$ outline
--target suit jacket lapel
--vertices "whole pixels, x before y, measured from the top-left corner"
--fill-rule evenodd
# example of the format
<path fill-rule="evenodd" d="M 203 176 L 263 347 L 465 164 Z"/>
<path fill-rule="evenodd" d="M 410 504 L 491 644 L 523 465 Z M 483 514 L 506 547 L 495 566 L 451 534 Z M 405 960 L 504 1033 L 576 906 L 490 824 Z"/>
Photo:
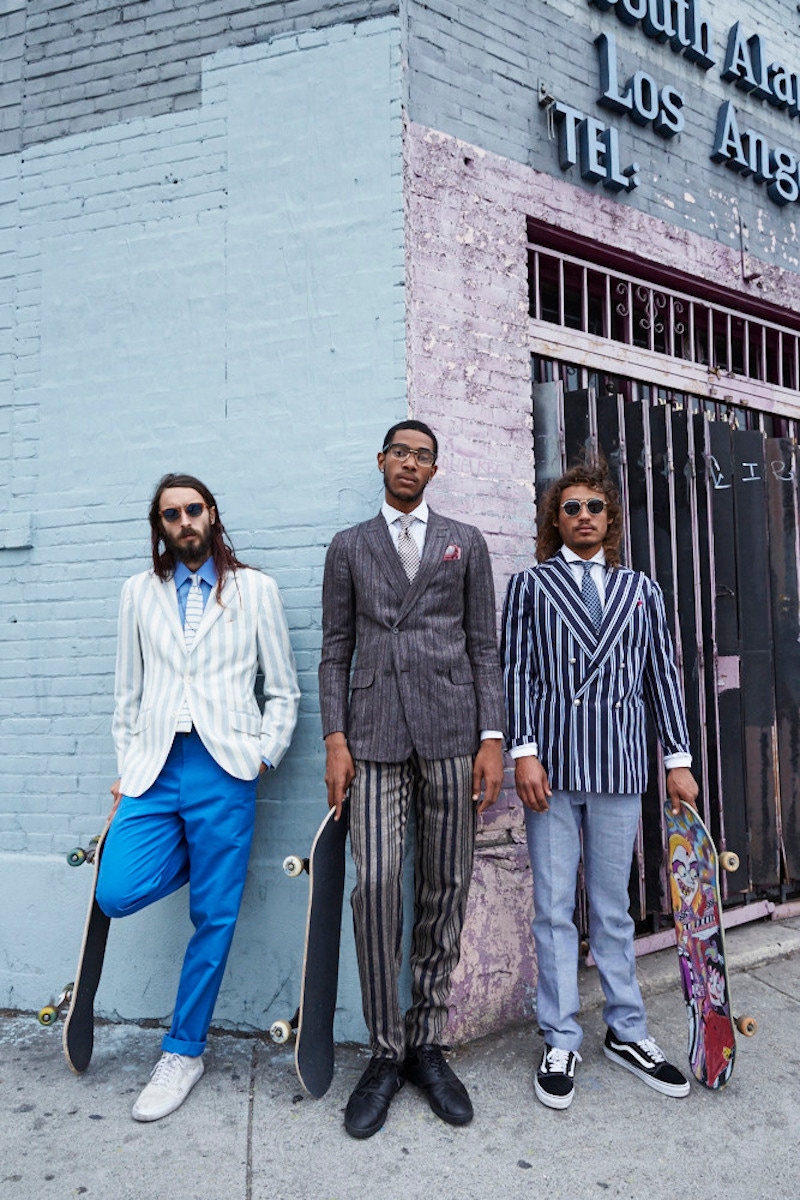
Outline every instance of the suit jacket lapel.
<path fill-rule="evenodd" d="M 418 571 L 410 587 L 403 571 L 407 589 L 402 606 L 396 618 L 399 623 L 430 583 L 437 568 L 442 560 L 448 537 L 448 525 L 446 520 L 429 510 L 429 515 L 423 551 Z M 395 556 L 399 562 L 399 556 L 395 550 Z"/>
<path fill-rule="evenodd" d="M 216 584 L 213 588 L 205 605 L 202 619 L 196 633 L 192 649 L 196 647 L 201 640 L 209 631 L 220 617 L 236 594 L 237 586 L 234 574 L 229 571 L 224 582 L 221 595 L 221 604 L 217 602 Z"/>
<path fill-rule="evenodd" d="M 161 580 L 155 575 L 151 575 L 151 585 L 158 603 L 163 612 L 164 616 L 173 635 L 183 648 L 184 640 L 183 630 L 180 619 L 176 588 L 173 579 Z"/>
<path fill-rule="evenodd" d="M 404 598 L 409 590 L 409 582 L 404 570 L 397 551 L 393 543 L 385 518 L 380 513 L 368 523 L 366 534 L 367 544 L 400 598 Z"/>
<path fill-rule="evenodd" d="M 597 642 L 584 679 L 580 686 L 583 688 L 599 670 L 619 639 L 642 598 L 643 578 L 641 574 L 625 568 L 618 568 L 608 572 L 606 582 L 606 594 L 602 621 Z"/>
<path fill-rule="evenodd" d="M 571 569 L 562 555 L 559 553 L 538 567 L 537 577 L 547 596 L 586 654 L 592 657 L 595 653 L 598 641 L 598 634 L 594 627 L 576 583 Z"/>

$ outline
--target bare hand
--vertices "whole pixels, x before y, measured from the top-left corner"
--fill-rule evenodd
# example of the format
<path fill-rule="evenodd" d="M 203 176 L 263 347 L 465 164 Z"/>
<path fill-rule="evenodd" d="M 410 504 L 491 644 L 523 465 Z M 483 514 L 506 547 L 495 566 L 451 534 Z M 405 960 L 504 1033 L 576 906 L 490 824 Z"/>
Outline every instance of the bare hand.
<path fill-rule="evenodd" d="M 515 758 L 515 782 L 517 794 L 527 808 L 535 812 L 546 812 L 549 808 L 548 800 L 552 795 L 552 791 L 547 774 L 538 758 L 534 754 Z"/>
<path fill-rule="evenodd" d="M 336 809 L 335 821 L 340 819 L 344 800 L 355 775 L 355 766 L 344 733 L 336 732 L 325 738 L 326 750 L 326 764 L 325 779 L 329 807 Z"/>
<path fill-rule="evenodd" d="M 496 802 L 503 782 L 504 774 L 502 743 L 500 739 L 487 738 L 482 741 L 479 750 L 474 759 L 472 785 L 472 800 L 478 803 L 477 813 L 482 814 Z M 483 786 L 484 792 L 482 800 L 480 795 Z"/>
<path fill-rule="evenodd" d="M 120 787 L 121 780 L 119 777 L 111 786 L 110 791 L 113 798 L 113 803 L 109 813 L 108 820 L 110 822 L 116 813 L 122 798 L 122 794 Z"/>
<path fill-rule="evenodd" d="M 681 809 L 681 802 L 685 803 L 696 810 L 696 801 L 699 790 L 698 785 L 688 767 L 675 767 L 667 772 L 666 783 L 667 792 L 671 805 L 673 813 L 677 815 Z"/>

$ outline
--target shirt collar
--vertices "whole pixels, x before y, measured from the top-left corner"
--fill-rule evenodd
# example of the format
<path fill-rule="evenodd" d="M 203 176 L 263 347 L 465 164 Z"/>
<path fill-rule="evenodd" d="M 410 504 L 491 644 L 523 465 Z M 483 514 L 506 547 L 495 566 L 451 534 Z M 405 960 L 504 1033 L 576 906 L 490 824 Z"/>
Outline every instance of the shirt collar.
<path fill-rule="evenodd" d="M 586 562 L 596 563 L 605 567 L 605 554 L 602 548 L 589 560 L 583 559 L 565 545 L 561 545 L 560 552 L 568 564 L 579 563 L 582 565 Z"/>
<path fill-rule="evenodd" d="M 214 565 L 213 558 L 209 557 L 201 566 L 196 573 L 202 581 L 206 583 L 212 588 L 216 585 L 218 576 Z M 178 562 L 175 568 L 174 575 L 174 580 L 176 588 L 180 588 L 190 577 L 192 573 L 184 562 Z"/>
<path fill-rule="evenodd" d="M 382 514 L 388 525 L 393 524 L 399 517 L 403 515 L 399 510 L 393 507 L 384 501 L 381 510 Z M 428 523 L 429 511 L 425 498 L 423 497 L 418 506 L 411 512 L 414 518 L 426 524 Z"/>

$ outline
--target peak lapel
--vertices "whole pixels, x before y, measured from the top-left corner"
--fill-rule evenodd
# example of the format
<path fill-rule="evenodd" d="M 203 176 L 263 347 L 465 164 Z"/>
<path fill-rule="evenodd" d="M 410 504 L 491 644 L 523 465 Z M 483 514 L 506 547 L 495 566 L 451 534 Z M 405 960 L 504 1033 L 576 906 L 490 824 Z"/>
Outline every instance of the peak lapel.
<path fill-rule="evenodd" d="M 607 573 L 607 588 L 602 621 L 596 646 L 582 683 L 581 688 L 594 676 L 612 650 L 641 600 L 643 587 L 643 578 L 640 573 L 624 568 L 617 568 Z"/>
<path fill-rule="evenodd" d="M 598 634 L 589 615 L 575 580 L 571 569 L 561 554 L 557 554 L 537 568 L 537 576 L 544 591 L 587 655 L 594 656 L 598 642 Z"/>

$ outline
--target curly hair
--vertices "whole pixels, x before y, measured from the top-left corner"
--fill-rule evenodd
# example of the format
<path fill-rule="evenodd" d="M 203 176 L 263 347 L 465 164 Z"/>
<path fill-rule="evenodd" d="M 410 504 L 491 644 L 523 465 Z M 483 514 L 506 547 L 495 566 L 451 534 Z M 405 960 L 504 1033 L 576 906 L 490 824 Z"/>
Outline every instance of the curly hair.
<path fill-rule="evenodd" d="M 237 558 L 222 521 L 216 501 L 209 489 L 197 478 L 188 474 L 168 473 L 159 482 L 150 505 L 149 516 L 151 531 L 152 556 L 154 572 L 159 579 L 164 580 L 171 578 L 176 568 L 175 556 L 164 542 L 161 522 L 160 505 L 162 493 L 169 488 L 189 488 L 199 493 L 209 508 L 215 508 L 216 520 L 211 526 L 211 554 L 218 577 L 216 591 L 217 602 L 221 604 L 221 594 L 227 573 L 248 567 Z"/>
<path fill-rule="evenodd" d="M 608 529 L 603 544 L 607 567 L 612 568 L 620 566 L 620 549 L 622 533 L 621 510 L 618 492 L 605 461 L 579 463 L 564 473 L 547 491 L 539 507 L 536 551 L 538 562 L 543 562 L 555 555 L 563 544 L 558 528 L 558 519 L 562 493 L 568 488 L 582 485 L 603 495 L 607 503 Z"/>

